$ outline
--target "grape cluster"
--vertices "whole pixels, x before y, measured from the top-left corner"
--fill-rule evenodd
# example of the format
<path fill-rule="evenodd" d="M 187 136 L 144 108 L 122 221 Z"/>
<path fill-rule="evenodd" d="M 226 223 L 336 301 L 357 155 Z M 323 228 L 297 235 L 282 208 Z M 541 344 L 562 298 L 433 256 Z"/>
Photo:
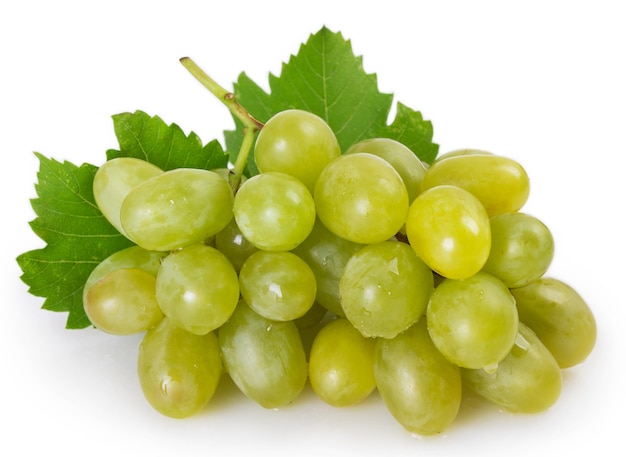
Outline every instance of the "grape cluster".
<path fill-rule="evenodd" d="M 538 219 L 521 211 L 530 193 L 527 172 L 515 160 L 478 150 L 461 150 L 442 155 L 429 167 L 403 144 L 383 137 L 358 142 L 342 153 L 333 131 L 320 117 L 301 110 L 286 110 L 272 117 L 258 133 L 254 158 L 260 174 L 244 179 L 234 192 L 227 170 L 176 169 L 165 171 L 147 162 L 129 157 L 109 160 L 100 167 L 94 178 L 94 199 L 106 218 L 135 245 L 110 255 L 95 268 L 84 285 L 84 310 L 94 326 L 111 334 L 124 335 L 145 332 L 138 353 L 138 375 L 144 395 L 155 409 L 169 417 L 185 418 L 203 409 L 213 396 L 222 376 L 229 376 L 245 395 L 265 408 L 280 408 L 295 401 L 308 381 L 320 400 L 337 407 L 355 405 L 377 390 L 392 416 L 410 432 L 428 436 L 445 430 L 458 414 L 464 389 L 469 389 L 511 412 L 540 412 L 550 407 L 561 394 L 562 369 L 584 362 L 595 344 L 596 324 L 588 305 L 570 285 L 545 276 L 554 255 L 554 241 L 548 228 Z"/>

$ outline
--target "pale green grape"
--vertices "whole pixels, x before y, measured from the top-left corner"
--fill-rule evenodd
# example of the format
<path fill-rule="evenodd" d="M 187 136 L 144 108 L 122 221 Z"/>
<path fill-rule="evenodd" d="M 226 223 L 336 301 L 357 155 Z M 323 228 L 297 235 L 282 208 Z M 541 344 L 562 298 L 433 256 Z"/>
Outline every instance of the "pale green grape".
<path fill-rule="evenodd" d="M 406 233 L 410 244 L 417 254 L 430 268 L 443 277 L 455 279 L 467 278 L 481 270 L 487 260 L 491 244 L 490 226 L 488 216 L 484 208 L 477 198 L 467 191 L 454 186 L 442 185 L 425 191 L 418 196 L 410 206 L 406 223 Z"/>
<path fill-rule="evenodd" d="M 401 177 L 407 189 L 409 201 L 411 203 L 421 191 L 421 183 L 426 172 L 426 168 L 420 159 L 405 145 L 395 140 L 388 138 L 373 138 L 361 141 L 351 146 L 345 153 L 348 154 L 359 152 L 371 153 L 382 158 L 392 165 Z"/>
<path fill-rule="evenodd" d="M 121 233 L 126 235 L 125 231 L 120 220 L 120 213 L 123 200 L 133 188 L 152 177 L 161 174 L 164 170 L 146 161 L 135 158 L 125 157 L 120 157 L 109 160 L 99 167 L 93 179 L 93 188 L 94 198 L 98 207 L 107 220 Z"/>
<path fill-rule="evenodd" d="M 250 256 L 245 262 L 239 274 L 240 288 L 241 294 L 248 306 L 261 315 L 269 319 L 281 321 L 293 320 L 303 316 L 312 306 L 315 301 L 316 293 L 316 286 L 315 277 L 310 267 L 298 255 L 285 251 L 274 252 L 266 251 L 258 251 Z"/>
<path fill-rule="evenodd" d="M 333 406 L 342 407 L 357 404 L 369 396 L 376 389 L 376 382 L 374 376 L 374 359 L 375 339 L 363 337 L 359 331 L 354 328 L 350 322 L 341 318 L 332 321 L 325 325 L 317 334 L 312 344 L 309 361 L 309 378 L 313 391 L 325 402 Z"/>
<path fill-rule="evenodd" d="M 129 238 L 137 244 L 149 250 L 167 251 L 202 242 L 216 234 L 228 224 L 232 218 L 233 193 L 227 181 L 218 174 L 212 171 L 197 169 L 180 168 L 164 172 L 145 181 L 130 191 L 122 203 L 120 220 Z"/>
<path fill-rule="evenodd" d="M 241 302 L 229 320 L 218 331 L 220 348 L 225 367 L 233 381 L 246 396 L 265 408 L 279 408 L 289 405 L 299 396 L 305 385 L 307 377 L 307 366 L 306 355 L 296 326 L 293 321 L 278 322 L 270 320 L 261 316 L 248 307 L 245 303 Z"/>
<path fill-rule="evenodd" d="M 214 395 L 223 371 L 217 338 L 214 332 L 203 335 L 192 334 L 178 327 L 166 317 L 157 326 L 147 331 L 139 347 L 137 370 L 142 391 L 151 406 L 164 415 L 175 418 L 184 418 L 194 415 L 206 406 Z"/>
<path fill-rule="evenodd" d="M 346 317 L 364 336 L 392 338 L 415 323 L 425 312 L 429 297 L 433 289 L 433 276 L 431 271 L 406 243 L 395 241 L 388 241 L 365 246 L 350 258 L 346 265 L 340 281 L 340 290 L 341 304 Z"/>
<path fill-rule="evenodd" d="M 197 244 L 175 251 L 164 259 L 157 275 L 156 286 L 156 297 L 164 314 L 183 329 L 196 334 L 205 334 L 218 328 L 230 317 L 239 300 L 239 283 L 236 271 L 227 258 L 215 248 L 201 244 Z"/>
<path fill-rule="evenodd" d="M 374 372 L 378 390 L 387 408 L 395 419 L 410 432 L 421 435 L 433 435 L 445 431 L 455 419 L 460 408 L 462 393 L 462 381 L 459 367 L 451 363 L 439 352 L 430 339 L 423 319 L 406 331 L 391 339 L 378 339 L 376 344 Z"/>
<path fill-rule="evenodd" d="M 373 154 L 365 153 L 354 153 L 349 155 L 344 155 L 332 161 L 322 171 L 315 186 L 314 197 L 318 217 L 328 229 L 336 235 L 356 243 L 371 244 L 382 242 L 391 238 L 403 227 L 409 204 L 407 190 L 398 172 L 385 160 Z"/>
<path fill-rule="evenodd" d="M 554 278 L 543 277 L 521 288 L 510 289 L 516 300 L 520 320 L 530 327 L 553 355 L 561 368 L 568 368 L 584 362 L 594 348 L 597 336 L 597 327 L 594 315 L 586 302 L 577 291 L 567 284 Z"/>
<path fill-rule="evenodd" d="M 245 238 L 257 248 L 269 251 L 284 251 L 293 249 L 305 239 L 312 230 L 315 220 L 315 204 L 310 192 L 302 182 L 290 175 L 278 172 L 268 172 L 253 176 L 242 184 L 235 197 L 234 204 L 234 215 L 238 226 Z"/>
<path fill-rule="evenodd" d="M 530 328 L 520 322 L 518 336 L 515 344 L 508 355 L 499 363 L 497 369 L 493 372 L 489 373 L 482 369 L 462 369 L 462 376 L 465 384 L 481 396 L 502 407 L 509 411 L 516 413 L 536 413 L 544 411 L 551 407 L 558 399 L 561 393 L 562 385 L 561 369 L 552 355 Z"/>
<path fill-rule="evenodd" d="M 445 279 L 432 293 L 427 310 L 427 319 L 429 332 L 435 345 L 448 360 L 464 368 L 494 370 L 498 364 L 510 351 L 517 336 L 519 319 L 514 297 L 500 280 L 489 274 L 480 272 L 469 278 L 461 280 Z"/>
<path fill-rule="evenodd" d="M 493 154 L 475 153 L 461 154 L 435 162 L 427 171 L 422 182 L 422 191 L 441 185 L 452 185 L 463 188 L 476 196 L 486 209 L 489 217 L 502 213 L 519 211 L 527 201 L 530 190 L 529 178 L 524 168 L 517 162 L 509 158 Z"/>
<path fill-rule="evenodd" d="M 142 332 L 157 324 L 164 316 L 156 300 L 155 281 L 155 276 L 143 270 L 136 268 L 121 268 L 107 273 L 89 288 L 84 299 L 84 310 L 90 321 L 96 328 L 115 335 L 128 335 Z"/>
<path fill-rule="evenodd" d="M 497 276 L 510 288 L 520 287 L 540 278 L 548 270 L 554 255 L 554 241 L 551 233 L 544 223 L 532 216 L 524 213 L 516 212 L 496 215 L 490 219 L 491 235 L 491 247 L 490 254 L 482 270 Z"/>
<path fill-rule="evenodd" d="M 305 260 L 315 274 L 317 289 L 316 300 L 328 310 L 340 317 L 345 316 L 340 304 L 339 289 L 339 282 L 345 265 L 352 255 L 362 248 L 362 244 L 355 243 L 340 237 L 331 232 L 317 219 L 309 236 L 292 251 Z"/>
<path fill-rule="evenodd" d="M 83 290 L 83 301 L 85 301 L 86 296 L 93 285 L 109 273 L 122 268 L 141 269 L 154 276 L 156 276 L 162 260 L 168 254 L 158 251 L 148 251 L 138 246 L 132 246 L 116 252 L 104 259 L 92 270 L 85 283 Z"/>
<path fill-rule="evenodd" d="M 297 178 L 306 185 L 312 194 L 317 179 L 322 169 L 331 161 L 341 154 L 339 144 L 334 133 L 325 121 L 317 115 L 303 110 L 289 109 L 272 116 L 264 125 L 257 137 L 254 154 L 256 166 L 261 173 L 272 171 L 285 173 Z"/>
<path fill-rule="evenodd" d="M 215 247 L 223 253 L 231 262 L 238 273 L 246 259 L 253 253 L 259 250 L 244 237 L 237 225 L 236 220 L 233 218 L 226 227 L 215 235 Z"/>

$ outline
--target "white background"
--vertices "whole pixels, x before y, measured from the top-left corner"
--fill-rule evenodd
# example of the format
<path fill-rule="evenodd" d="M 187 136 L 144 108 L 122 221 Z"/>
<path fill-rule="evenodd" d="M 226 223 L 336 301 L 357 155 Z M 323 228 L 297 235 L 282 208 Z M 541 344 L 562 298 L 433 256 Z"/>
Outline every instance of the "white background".
<path fill-rule="evenodd" d="M 23 456 L 39 451 L 78 455 L 240 455 L 422 455 L 565 455 L 583 453 L 624 456 L 624 336 L 624 167 L 626 111 L 625 16 L 620 1 L 456 1 L 293 1 L 126 1 L 84 2 L 24 0 L 0 5 L 0 136 L 3 210 L 2 301 L 0 319 L 0 455 Z M 228 89 L 242 70 L 267 90 L 267 73 L 279 74 L 281 63 L 324 24 L 351 40 L 356 55 L 363 55 L 365 71 L 378 73 L 379 87 L 432 120 L 441 152 L 462 147 L 482 148 L 515 158 L 525 166 L 532 180 L 532 194 L 524 210 L 543 220 L 553 231 L 557 248 L 550 274 L 572 284 L 590 304 L 597 319 L 599 334 L 595 351 L 585 363 L 565 372 L 562 399 L 547 413 L 519 417 L 468 401 L 455 424 L 439 437 L 412 437 L 391 418 L 376 395 L 360 406 L 339 410 L 324 404 L 307 391 L 293 407 L 278 411 L 264 411 L 231 388 L 222 388 L 204 413 L 182 422 L 157 415 L 142 397 L 135 374 L 137 337 L 118 338 L 90 330 L 65 331 L 65 315 L 41 310 L 42 299 L 28 295 L 14 257 L 43 245 L 28 227 L 38 165 L 33 150 L 61 161 L 102 163 L 107 148 L 116 147 L 110 115 L 140 109 L 198 133 L 204 141 L 222 137 L 223 130 L 232 128 L 231 115 L 180 66 L 178 58 L 189 55 Z"/>

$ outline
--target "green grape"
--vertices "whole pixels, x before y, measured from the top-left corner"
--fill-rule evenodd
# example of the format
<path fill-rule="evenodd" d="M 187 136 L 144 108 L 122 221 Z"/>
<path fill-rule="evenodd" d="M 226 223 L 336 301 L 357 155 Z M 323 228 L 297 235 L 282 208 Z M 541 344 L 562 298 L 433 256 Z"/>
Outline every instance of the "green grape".
<path fill-rule="evenodd" d="M 175 251 L 163 260 L 156 279 L 156 296 L 163 313 L 183 329 L 196 334 L 206 334 L 220 327 L 232 314 L 239 300 L 239 283 L 236 271 L 225 255 L 212 247 L 201 244 L 197 244 Z"/>
<path fill-rule="evenodd" d="M 461 280 L 445 279 L 432 293 L 427 309 L 428 329 L 434 344 L 451 362 L 465 368 L 495 370 L 498 364 L 509 352 L 513 346 L 518 332 L 519 318 L 514 298 L 502 281 L 487 273 L 480 272 L 469 278 Z"/>
<path fill-rule="evenodd" d="M 496 215 L 490 219 L 491 235 L 491 248 L 489 256 L 482 270 L 499 278 L 510 288 L 521 287 L 543 276 L 551 264 L 554 254 L 554 242 L 551 232 L 541 221 L 534 217 L 524 213 L 515 212 Z"/>
<path fill-rule="evenodd" d="M 184 418 L 194 415 L 206 406 L 213 397 L 223 372 L 223 367 L 217 338 L 214 332 L 203 335 L 196 335 L 181 329 L 166 317 L 156 326 L 146 332 L 139 348 L 137 370 L 142 391 L 151 406 L 163 415 L 174 418 Z"/>
<path fill-rule="evenodd" d="M 325 308 L 340 317 L 345 317 L 340 301 L 339 292 L 339 282 L 345 265 L 352 255 L 362 248 L 362 244 L 355 243 L 340 237 L 331 232 L 317 219 L 311 232 L 307 238 L 292 251 L 306 261 L 315 275 L 317 288 L 316 300 Z"/>
<path fill-rule="evenodd" d="M 476 153 L 461 154 L 438 161 L 431 166 L 427 171 L 422 182 L 422 191 L 441 185 L 452 185 L 463 188 L 476 196 L 486 209 L 489 217 L 502 213 L 519 211 L 527 201 L 530 190 L 529 178 L 523 167 L 517 162 L 509 158 L 492 154 Z"/>
<path fill-rule="evenodd" d="M 468 278 L 481 270 L 488 258 L 491 244 L 490 224 L 487 213 L 477 198 L 470 193 L 455 186 L 443 185 L 426 190 L 417 197 L 410 207 L 406 223 L 406 232 L 409 243 L 418 255 L 433 271 L 446 278 L 457 279 Z"/>
<path fill-rule="evenodd" d="M 395 140 L 388 138 L 373 138 L 358 142 L 350 147 L 345 153 L 348 154 L 359 152 L 371 153 L 382 158 L 392 165 L 401 177 L 407 189 L 409 201 L 411 203 L 421 191 L 421 183 L 426 172 L 426 168 L 420 159 L 405 145 Z"/>
<path fill-rule="evenodd" d="M 141 269 L 154 276 L 156 276 L 159 268 L 163 259 L 167 254 L 163 252 L 155 251 L 148 251 L 138 246 L 132 246 L 116 252 L 104 259 L 92 270 L 85 283 L 83 290 L 83 303 L 92 286 L 103 278 L 109 273 L 122 268 Z"/>
<path fill-rule="evenodd" d="M 309 361 L 309 378 L 313 390 L 320 399 L 333 406 L 342 407 L 353 405 L 359 403 L 369 396 L 377 387 L 373 372 L 374 359 L 375 339 L 363 337 L 359 331 L 354 328 L 350 322 L 341 318 L 332 321 L 325 325 L 317 334 L 312 344 Z"/>
<path fill-rule="evenodd" d="M 484 150 L 468 148 L 462 149 L 452 150 L 446 153 L 439 155 L 434 162 L 435 163 L 448 158 L 460 156 L 481 154 L 484 155 L 493 155 L 492 153 Z"/>
<path fill-rule="evenodd" d="M 243 236 L 234 218 L 233 218 L 226 227 L 215 235 L 215 247 L 220 250 L 231 262 L 238 273 L 246 259 L 252 254 L 259 250 Z"/>
<path fill-rule="evenodd" d="M 259 133 L 256 142 L 254 156 L 257 167 L 261 173 L 272 171 L 285 173 L 295 177 L 305 184 L 312 194 L 318 175 L 326 165 L 341 154 L 340 147 L 334 133 L 325 121 L 317 115 L 303 110 L 291 109 L 277 113 L 267 121 Z"/>
<path fill-rule="evenodd" d="M 241 302 L 231 317 L 218 331 L 220 348 L 225 367 L 233 381 L 246 396 L 265 408 L 274 409 L 289 405 L 299 396 L 305 385 L 307 377 L 307 365 L 306 356 L 299 333 L 294 321 L 278 322 L 262 317 L 247 306 L 244 302 Z"/>
<path fill-rule="evenodd" d="M 238 227 L 246 239 L 259 249 L 270 251 L 285 251 L 293 249 L 305 239 L 312 230 L 315 220 L 315 204 L 310 192 L 302 182 L 290 175 L 278 172 L 268 172 L 254 176 L 243 183 L 236 194 L 234 202 L 234 214 Z"/>
<path fill-rule="evenodd" d="M 567 284 L 558 279 L 544 277 L 521 288 L 510 289 L 516 300 L 520 320 L 530 327 L 553 355 L 561 368 L 569 368 L 584 362 L 594 348 L 597 335 L 597 327 L 594 315 L 586 302 L 577 291 Z"/>
<path fill-rule="evenodd" d="M 150 178 L 163 173 L 162 169 L 146 161 L 129 157 L 119 157 L 107 161 L 97 170 L 93 180 L 93 193 L 96 204 L 105 217 L 118 231 L 127 236 L 120 220 L 120 212 L 123 201 L 132 189 Z"/>
<path fill-rule="evenodd" d="M 316 286 L 315 277 L 310 267 L 302 259 L 292 252 L 284 251 L 273 252 L 269 251 L 258 251 L 250 256 L 243 265 L 239 277 L 241 294 L 248 306 L 261 315 L 269 319 L 280 321 L 293 320 L 303 316 L 312 306 L 315 301 L 316 293 Z"/>
<path fill-rule="evenodd" d="M 216 234 L 226 226 L 232 218 L 233 193 L 227 181 L 218 174 L 212 171 L 197 169 L 180 168 L 164 172 L 145 181 L 130 191 L 122 203 L 120 219 L 127 234 L 132 241 L 148 250 L 167 251 L 202 242 Z"/>
<path fill-rule="evenodd" d="M 392 339 L 378 339 L 376 343 L 374 369 L 375 378 L 381 398 L 392 415 L 404 428 L 413 433 L 421 435 L 433 435 L 445 431 L 455 419 L 460 408 L 462 393 L 462 381 L 459 367 L 448 361 L 433 344 L 428 334 L 424 319 Z"/>
<path fill-rule="evenodd" d="M 407 244 L 396 241 L 387 241 L 382 243 L 365 246 L 350 258 L 346 265 L 340 281 L 340 290 L 341 304 L 347 319 L 366 337 L 377 337 L 392 338 L 415 323 L 425 312 L 429 297 L 433 289 L 433 276 L 431 270 L 415 254 Z"/>
<path fill-rule="evenodd" d="M 84 310 L 90 321 L 96 328 L 115 335 L 128 335 L 142 332 L 157 324 L 164 316 L 156 300 L 155 281 L 155 276 L 143 270 L 136 268 L 120 268 L 106 274 L 90 287 L 84 298 Z"/>
<path fill-rule="evenodd" d="M 400 175 L 390 164 L 380 157 L 367 153 L 354 153 L 349 155 L 344 155 L 334 160 L 326 166 L 320 175 L 315 187 L 314 196 L 318 217 L 328 229 L 336 235 L 356 243 L 371 244 L 382 242 L 392 238 L 403 226 L 408 209 L 408 193 Z"/>
<path fill-rule="evenodd" d="M 559 398 L 562 386 L 562 376 L 560 367 L 552 355 L 530 328 L 520 322 L 518 336 L 515 344 L 508 355 L 498 364 L 498 368 L 493 372 L 489 373 L 481 369 L 462 369 L 462 376 L 464 384 L 481 396 L 511 412 L 518 413 L 536 413 L 544 411 L 551 407 Z"/>

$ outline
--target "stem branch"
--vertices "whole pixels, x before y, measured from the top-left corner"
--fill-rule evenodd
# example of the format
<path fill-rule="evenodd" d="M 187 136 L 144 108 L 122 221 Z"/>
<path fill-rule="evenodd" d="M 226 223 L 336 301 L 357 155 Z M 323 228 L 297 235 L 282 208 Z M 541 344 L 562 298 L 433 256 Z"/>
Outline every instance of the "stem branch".
<path fill-rule="evenodd" d="M 255 134 L 263 127 L 263 123 L 254 118 L 236 99 L 233 93 L 228 91 L 222 87 L 207 74 L 189 57 L 182 57 L 180 62 L 191 74 L 197 80 L 228 108 L 231 113 L 244 124 L 244 135 L 242 143 L 233 168 L 230 174 L 230 183 L 235 192 L 239 186 L 247 160 L 253 144 Z"/>

